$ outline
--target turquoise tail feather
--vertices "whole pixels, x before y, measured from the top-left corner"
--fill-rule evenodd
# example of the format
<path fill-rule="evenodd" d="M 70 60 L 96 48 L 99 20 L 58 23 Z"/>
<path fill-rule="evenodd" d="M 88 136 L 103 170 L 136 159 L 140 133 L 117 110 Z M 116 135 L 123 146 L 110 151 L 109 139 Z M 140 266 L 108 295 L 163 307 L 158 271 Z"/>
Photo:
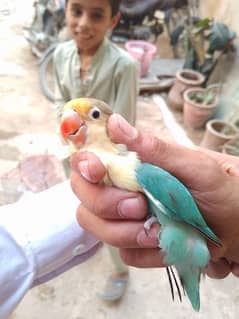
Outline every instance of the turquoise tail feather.
<path fill-rule="evenodd" d="M 199 267 L 195 267 L 186 265 L 181 265 L 180 267 L 176 266 L 177 271 L 181 281 L 181 283 L 190 301 L 192 306 L 195 311 L 199 311 L 200 309 L 200 299 L 199 286 L 200 282 L 201 270 Z"/>
<path fill-rule="evenodd" d="M 173 265 L 176 269 L 182 285 L 193 307 L 198 312 L 200 308 L 200 296 L 199 289 L 201 273 L 202 269 L 208 264 L 210 256 L 205 239 L 201 235 L 200 233 L 194 231 L 190 226 L 171 220 L 165 220 L 165 216 L 163 216 L 163 221 L 161 217 L 161 232 L 159 240 L 160 247 L 165 254 L 165 263 L 169 265 Z"/>

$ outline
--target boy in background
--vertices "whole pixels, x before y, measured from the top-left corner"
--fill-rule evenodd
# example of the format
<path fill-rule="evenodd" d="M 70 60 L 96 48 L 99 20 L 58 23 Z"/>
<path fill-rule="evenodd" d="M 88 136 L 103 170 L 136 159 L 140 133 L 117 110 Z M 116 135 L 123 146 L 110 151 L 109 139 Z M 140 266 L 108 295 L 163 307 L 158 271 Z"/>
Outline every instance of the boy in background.
<path fill-rule="evenodd" d="M 54 59 L 54 69 L 56 82 L 55 97 L 55 102 L 58 109 L 58 115 L 61 116 L 63 105 L 71 99 L 85 96 L 95 98 L 102 100 L 111 106 L 114 112 L 123 115 L 127 121 L 134 125 L 136 118 L 136 102 L 138 93 L 139 81 L 139 65 L 127 52 L 111 42 L 106 36 L 117 24 L 120 18 L 119 8 L 121 0 L 67 0 L 65 11 L 67 26 L 72 39 L 59 45 L 55 52 Z M 122 262 L 117 249 L 109 246 L 109 250 L 114 264 L 115 271 L 111 275 L 107 281 L 103 292 L 99 294 L 102 299 L 113 301 L 120 299 L 125 291 L 129 274 L 127 266 Z"/>

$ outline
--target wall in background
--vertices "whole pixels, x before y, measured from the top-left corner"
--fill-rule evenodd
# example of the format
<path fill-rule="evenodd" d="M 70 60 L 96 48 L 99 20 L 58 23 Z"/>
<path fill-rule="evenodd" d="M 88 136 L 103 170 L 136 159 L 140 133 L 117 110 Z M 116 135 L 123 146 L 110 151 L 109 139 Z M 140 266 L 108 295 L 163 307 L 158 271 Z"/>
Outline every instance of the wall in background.
<path fill-rule="evenodd" d="M 216 20 L 214 21 L 222 22 L 228 25 L 232 30 L 236 32 L 239 37 L 239 26 L 238 19 L 239 5 L 239 1 L 237 0 L 200 0 L 200 2 L 201 8 L 200 8 L 202 16 L 207 17 L 213 18 Z"/>

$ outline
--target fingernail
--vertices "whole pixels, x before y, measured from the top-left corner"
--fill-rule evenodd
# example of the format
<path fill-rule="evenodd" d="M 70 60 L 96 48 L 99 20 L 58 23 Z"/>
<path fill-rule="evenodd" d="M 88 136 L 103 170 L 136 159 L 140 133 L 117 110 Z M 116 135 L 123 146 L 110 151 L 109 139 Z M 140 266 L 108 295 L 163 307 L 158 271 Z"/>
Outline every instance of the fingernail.
<path fill-rule="evenodd" d="M 135 139 L 136 138 L 138 134 L 137 129 L 133 127 L 122 117 L 116 114 L 115 119 L 117 121 L 118 129 L 122 131 L 121 132 L 129 138 L 131 139 Z"/>
<path fill-rule="evenodd" d="M 126 218 L 131 218 L 135 219 L 136 218 L 140 218 L 144 216 L 139 215 L 139 213 L 142 209 L 142 202 L 136 197 L 133 198 L 131 198 L 125 199 L 120 201 L 118 205 L 118 212 L 121 217 Z"/>
<path fill-rule="evenodd" d="M 158 228 L 152 227 L 151 228 L 146 234 L 145 230 L 143 230 L 138 234 L 137 239 L 137 243 L 142 247 L 158 247 Z"/>
<path fill-rule="evenodd" d="M 80 161 L 78 164 L 78 169 L 80 173 L 87 181 L 92 182 L 92 180 L 90 176 L 89 171 L 88 161 L 82 160 L 84 161 Z"/>

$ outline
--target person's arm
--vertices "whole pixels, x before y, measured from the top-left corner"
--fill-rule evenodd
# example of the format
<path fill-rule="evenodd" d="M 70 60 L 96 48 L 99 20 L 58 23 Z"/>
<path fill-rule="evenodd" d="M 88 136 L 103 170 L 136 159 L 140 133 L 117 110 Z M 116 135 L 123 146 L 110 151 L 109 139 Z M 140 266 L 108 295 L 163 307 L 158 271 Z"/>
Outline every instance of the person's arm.
<path fill-rule="evenodd" d="M 67 181 L 40 193 L 34 194 L 26 194 L 16 203 L 0 207 L 0 314 L 0 319 L 6 318 L 14 309 L 29 289 L 36 285 L 43 283 L 60 274 L 70 268 L 86 260 L 96 252 L 100 244 L 94 237 L 80 227 L 76 220 L 76 209 L 79 201 L 72 192 L 69 181 Z"/>
<path fill-rule="evenodd" d="M 139 91 L 139 66 L 138 62 L 130 59 L 126 64 L 123 59 L 119 64 L 117 73 L 115 76 L 117 91 L 115 100 L 114 105 L 114 112 L 122 115 L 127 121 L 133 125 L 135 125 L 136 117 L 136 108 L 137 98 Z"/>
<path fill-rule="evenodd" d="M 209 226 L 222 241 L 224 247 L 218 247 L 209 242 L 208 243 L 212 258 L 207 271 L 210 276 L 220 278 L 225 277 L 231 270 L 235 275 L 239 275 L 239 200 L 238 196 L 239 190 L 239 174 L 237 165 L 238 159 L 212 153 L 205 150 L 191 150 L 174 143 L 168 143 L 153 136 L 144 134 L 131 127 L 120 115 L 112 115 L 108 122 L 108 128 L 109 134 L 114 142 L 126 144 L 129 149 L 138 153 L 142 160 L 162 167 L 174 175 L 186 185 L 192 194 Z M 72 186 L 74 191 L 82 201 L 78 211 L 78 220 L 81 225 L 103 241 L 120 248 L 122 258 L 127 264 L 140 267 L 164 267 L 163 258 L 157 246 L 156 231 L 153 227 L 150 236 L 146 236 L 143 226 L 147 212 L 147 205 L 142 194 L 129 192 L 111 187 L 102 187 L 97 184 L 104 174 L 104 168 L 91 153 L 74 154 L 72 161 Z M 231 168 L 228 172 L 228 164 Z"/>

